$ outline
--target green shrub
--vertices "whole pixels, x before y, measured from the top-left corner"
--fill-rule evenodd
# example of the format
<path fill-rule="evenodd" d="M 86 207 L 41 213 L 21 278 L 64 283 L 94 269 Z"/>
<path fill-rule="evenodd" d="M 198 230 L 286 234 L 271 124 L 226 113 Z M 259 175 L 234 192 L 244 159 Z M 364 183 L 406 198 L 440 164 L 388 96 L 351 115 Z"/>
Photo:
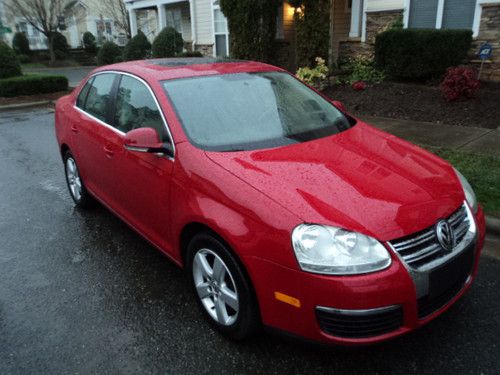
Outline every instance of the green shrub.
<path fill-rule="evenodd" d="M 305 67 L 299 68 L 296 73 L 297 78 L 314 87 L 321 90 L 325 88 L 327 84 L 328 67 L 325 64 L 325 60 L 320 57 L 315 58 L 316 64 L 315 68 Z"/>
<path fill-rule="evenodd" d="M 203 57 L 203 54 L 199 51 L 186 51 L 177 54 L 176 57 Z"/>
<path fill-rule="evenodd" d="M 375 61 L 378 68 L 385 70 L 387 74 L 396 79 L 421 81 L 441 76 L 448 67 L 459 65 L 465 60 L 472 41 L 472 32 L 468 30 L 445 30 L 423 29 L 391 29 L 380 34 L 376 37 L 375 50 Z"/>
<path fill-rule="evenodd" d="M 94 36 L 91 32 L 87 31 L 83 35 L 82 39 L 84 48 L 87 52 L 94 53 L 96 52 L 96 40 Z"/>
<path fill-rule="evenodd" d="M 16 32 L 13 38 L 12 43 L 13 48 L 15 52 L 19 55 L 29 55 L 30 53 L 30 49 L 29 42 L 24 32 Z"/>
<path fill-rule="evenodd" d="M 53 43 L 54 51 L 60 51 L 58 56 L 66 56 L 68 52 L 69 47 L 66 39 L 63 34 L 59 33 L 60 32 L 55 32 L 53 35 Z M 56 56 L 57 58 L 57 53 Z"/>
<path fill-rule="evenodd" d="M 230 46 L 231 56 L 235 58 L 263 61 L 268 62 L 272 60 L 275 52 L 275 42 L 278 8 L 284 1 L 274 0 L 219 0 L 220 6 L 223 13 L 226 16 L 230 33 Z"/>
<path fill-rule="evenodd" d="M 26 75 L 15 77 L 0 79 L 0 97 L 11 97 L 25 95 L 31 95 L 45 93 L 50 93 L 60 91 L 64 91 L 68 89 L 68 79 L 64 76 L 36 74 L 32 75 Z"/>
<path fill-rule="evenodd" d="M 35 56 L 37 56 L 37 60 L 44 61 L 50 60 L 50 54 L 48 52 L 44 51 L 40 52 Z"/>
<path fill-rule="evenodd" d="M 111 64 L 122 61 L 122 53 L 120 47 L 116 44 L 112 42 L 105 42 L 101 47 L 97 55 L 97 65 L 106 65 Z"/>
<path fill-rule="evenodd" d="M 148 58 L 151 48 L 151 43 L 147 39 L 144 33 L 139 30 L 136 36 L 135 36 L 128 41 L 126 45 L 123 53 L 123 57 L 125 61 L 145 59 L 147 56 Z"/>
<path fill-rule="evenodd" d="M 385 79 L 385 75 L 383 71 L 379 70 L 374 66 L 374 62 L 368 58 L 360 57 L 359 58 L 351 59 L 341 65 L 341 69 L 347 73 L 347 76 L 341 80 L 347 83 L 351 84 L 355 82 L 362 81 L 368 83 L 380 83 Z"/>
<path fill-rule="evenodd" d="M 329 28 L 330 22 L 329 18 L 330 0 L 303 0 L 301 5 L 303 5 L 303 12 L 294 14 L 294 21 L 296 26 L 298 66 L 309 66 L 313 64 L 316 57 L 321 57 L 326 60 L 328 57 L 329 41 L 330 43 L 329 32 Z"/>
<path fill-rule="evenodd" d="M 0 79 L 5 78 L 21 75 L 21 68 L 17 57 L 13 49 L 8 46 L 7 44 L 0 40 Z"/>
<path fill-rule="evenodd" d="M 23 64 L 30 63 L 31 61 L 30 55 L 20 54 L 17 56 L 20 63 Z"/>
<path fill-rule="evenodd" d="M 183 48 L 184 42 L 181 34 L 177 32 L 173 27 L 167 27 L 162 30 L 154 40 L 152 46 L 152 53 L 153 57 L 157 58 L 164 57 L 172 57 L 181 52 Z"/>

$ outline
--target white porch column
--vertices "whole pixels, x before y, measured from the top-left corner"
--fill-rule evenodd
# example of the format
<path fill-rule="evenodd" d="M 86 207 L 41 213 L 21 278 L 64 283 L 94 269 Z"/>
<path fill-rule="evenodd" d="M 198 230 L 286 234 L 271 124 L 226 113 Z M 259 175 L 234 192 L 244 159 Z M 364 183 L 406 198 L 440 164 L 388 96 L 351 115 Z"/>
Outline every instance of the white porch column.
<path fill-rule="evenodd" d="M 157 5 L 158 24 L 159 30 L 158 28 L 158 33 L 166 27 L 166 9 L 164 4 L 159 4 L 161 5 Z"/>
<path fill-rule="evenodd" d="M 137 19 L 136 10 L 134 9 L 129 9 L 129 16 L 131 33 L 131 37 L 132 37 L 136 36 L 138 31 L 137 26 Z"/>
<path fill-rule="evenodd" d="M 349 36 L 349 37 L 354 38 L 360 37 L 360 27 L 362 4 L 362 0 L 352 0 L 350 29 Z"/>

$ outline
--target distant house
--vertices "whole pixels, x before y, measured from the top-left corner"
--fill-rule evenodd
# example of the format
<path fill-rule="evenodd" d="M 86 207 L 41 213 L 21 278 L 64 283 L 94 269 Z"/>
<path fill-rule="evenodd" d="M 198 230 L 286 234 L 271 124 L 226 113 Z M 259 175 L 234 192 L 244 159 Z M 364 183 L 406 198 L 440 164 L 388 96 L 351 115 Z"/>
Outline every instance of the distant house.
<path fill-rule="evenodd" d="M 124 30 L 119 27 L 111 15 L 106 14 L 105 10 L 100 5 L 99 0 L 69 0 L 66 4 L 61 19 L 61 26 L 59 30 L 66 38 L 68 43 L 71 48 L 77 48 L 82 46 L 82 37 L 85 32 L 90 31 L 96 38 L 98 42 L 108 40 L 113 41 L 120 45 L 124 45 L 128 41 Z M 44 50 L 48 48 L 46 37 L 28 22 L 19 14 L 11 14 L 1 0 L 0 3 L 0 21 L 4 26 L 8 26 L 13 32 L 12 33 L 4 34 L 3 38 L 10 45 L 15 32 L 23 32 L 27 36 L 32 50 Z M 122 0 L 111 0 L 118 3 Z"/>
<path fill-rule="evenodd" d="M 226 56 L 230 54 L 229 33 L 226 19 L 220 8 L 218 0 L 124 0 L 130 16 L 131 33 L 133 37 L 141 29 L 151 41 L 166 26 L 172 27 L 182 34 L 186 50 L 197 50 L 208 56 Z M 280 8 L 277 27 L 277 39 L 284 40 L 290 40 L 290 33 L 293 21 L 293 14 L 294 10 L 286 1 Z"/>

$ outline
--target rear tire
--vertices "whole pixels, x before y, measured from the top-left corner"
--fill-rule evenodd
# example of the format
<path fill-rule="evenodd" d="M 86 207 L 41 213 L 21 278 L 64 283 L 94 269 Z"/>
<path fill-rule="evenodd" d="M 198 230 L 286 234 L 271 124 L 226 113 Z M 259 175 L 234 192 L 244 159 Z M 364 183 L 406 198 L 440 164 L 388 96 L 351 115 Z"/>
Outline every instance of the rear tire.
<path fill-rule="evenodd" d="M 214 236 L 207 232 L 203 232 L 194 236 L 188 246 L 186 257 L 186 271 L 199 307 L 211 326 L 226 336 L 234 340 L 241 340 L 251 336 L 256 332 L 260 324 L 257 302 L 251 284 L 242 267 L 226 245 Z"/>
<path fill-rule="evenodd" d="M 66 151 L 63 158 L 64 164 L 65 175 L 68 189 L 73 200 L 76 206 L 80 208 L 87 208 L 91 206 L 94 202 L 93 198 L 88 192 L 80 176 L 79 170 L 75 159 L 70 151 Z"/>

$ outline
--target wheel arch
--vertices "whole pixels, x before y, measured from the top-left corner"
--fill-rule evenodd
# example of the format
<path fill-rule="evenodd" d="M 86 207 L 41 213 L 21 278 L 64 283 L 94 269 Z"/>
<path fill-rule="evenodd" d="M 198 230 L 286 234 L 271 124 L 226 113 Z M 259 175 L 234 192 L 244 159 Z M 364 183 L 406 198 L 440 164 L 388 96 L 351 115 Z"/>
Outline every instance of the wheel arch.
<path fill-rule="evenodd" d="M 250 285 L 254 300 L 257 306 L 257 310 L 259 315 L 259 319 L 261 322 L 261 315 L 260 306 L 254 283 L 246 266 L 239 255 L 236 252 L 229 242 L 215 230 L 208 225 L 200 222 L 192 221 L 194 222 L 187 223 L 180 232 L 179 245 L 181 260 L 181 265 L 185 270 L 186 264 L 187 249 L 191 239 L 196 235 L 200 233 L 207 232 L 212 235 L 228 249 L 238 263 L 247 279 Z"/>

